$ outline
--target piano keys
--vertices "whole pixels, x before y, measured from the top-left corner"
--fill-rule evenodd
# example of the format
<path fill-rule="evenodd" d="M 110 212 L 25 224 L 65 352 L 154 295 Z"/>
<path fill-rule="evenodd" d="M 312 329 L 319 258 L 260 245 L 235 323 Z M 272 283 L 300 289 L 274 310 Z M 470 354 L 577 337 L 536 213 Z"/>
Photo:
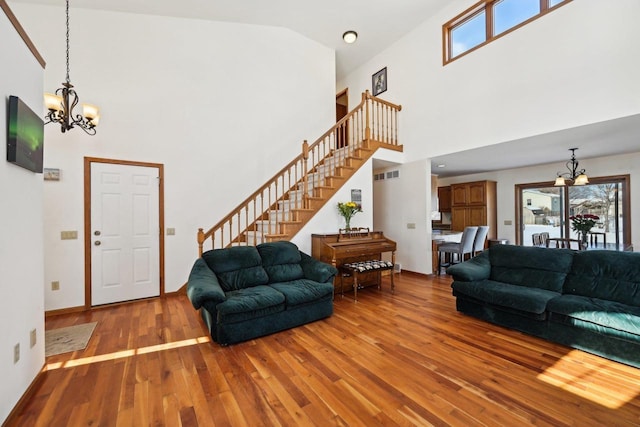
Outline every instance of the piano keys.
<path fill-rule="evenodd" d="M 340 233 L 326 234 L 312 234 L 312 257 L 322 261 L 333 265 L 339 269 L 343 264 L 361 261 L 376 260 L 381 260 L 383 253 L 391 252 L 391 261 L 395 266 L 395 260 L 396 242 L 384 236 L 383 232 L 379 231 L 370 231 L 355 233 L 350 237 Z M 358 284 L 364 286 L 375 284 L 379 286 L 379 276 L 378 272 L 360 274 Z M 334 286 L 340 285 L 340 278 L 334 279 Z"/>

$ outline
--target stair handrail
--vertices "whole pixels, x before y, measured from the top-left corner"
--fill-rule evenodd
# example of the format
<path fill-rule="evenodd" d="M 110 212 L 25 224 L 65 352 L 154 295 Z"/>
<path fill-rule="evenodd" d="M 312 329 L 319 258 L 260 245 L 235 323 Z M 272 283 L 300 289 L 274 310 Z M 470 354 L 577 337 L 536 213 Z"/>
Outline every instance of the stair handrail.
<path fill-rule="evenodd" d="M 258 189 L 245 199 L 212 227 L 205 232 L 203 228 L 198 229 L 197 238 L 200 256 L 203 252 L 203 244 L 207 239 L 212 238 L 212 246 L 215 246 L 214 237 L 215 233 L 220 230 L 227 224 L 232 227 L 233 217 L 239 217 L 241 211 L 272 187 L 282 178 L 293 168 L 299 164 L 305 167 L 299 182 L 304 183 L 304 194 L 306 198 L 308 173 L 322 163 L 327 156 L 325 153 L 320 159 L 320 151 L 317 158 L 313 158 L 311 167 L 308 166 L 309 153 L 314 153 L 327 138 L 343 127 L 352 120 L 364 109 L 365 115 L 364 140 L 371 140 L 371 126 L 374 112 L 375 106 L 379 104 L 396 112 L 400 112 L 403 106 L 372 96 L 367 89 L 362 95 L 361 101 L 355 108 L 342 118 L 326 132 L 313 143 L 309 145 L 305 139 L 302 145 L 302 152 L 268 180 Z M 395 123 L 395 135 L 382 143 L 397 145 L 397 123 Z M 281 196 L 276 196 L 275 203 L 271 204 L 267 209 L 281 200 L 285 200 L 286 193 L 284 191 Z M 260 217 L 264 216 L 265 211 L 251 220 L 254 222 Z M 234 239 L 230 237 L 228 244 L 231 244 Z M 224 236 L 222 240 L 224 246 Z M 244 225 L 248 227 L 249 223 Z"/>

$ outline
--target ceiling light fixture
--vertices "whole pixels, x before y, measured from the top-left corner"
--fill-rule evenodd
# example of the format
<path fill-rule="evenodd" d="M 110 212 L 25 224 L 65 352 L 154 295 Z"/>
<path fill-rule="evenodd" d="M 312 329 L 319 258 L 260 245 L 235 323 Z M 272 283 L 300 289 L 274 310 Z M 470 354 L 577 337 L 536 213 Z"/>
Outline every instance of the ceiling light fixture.
<path fill-rule="evenodd" d="M 578 148 L 571 148 L 569 149 L 572 153 L 571 158 L 566 164 L 566 166 L 569 171 L 568 173 L 562 173 L 558 172 L 557 177 L 555 181 L 554 186 L 566 186 L 566 180 L 573 181 L 573 185 L 579 186 L 581 185 L 585 185 L 589 183 L 586 173 L 585 169 L 579 169 L 579 163 L 576 159 L 575 152 Z"/>
<path fill-rule="evenodd" d="M 95 127 L 98 125 L 100 117 L 98 107 L 90 104 L 82 104 L 83 110 L 83 114 L 74 115 L 73 109 L 79 102 L 78 96 L 70 81 L 69 72 L 69 0 L 66 3 L 66 81 L 62 83 L 62 87 L 57 89 L 55 94 L 49 93 L 44 93 L 44 99 L 48 112 L 45 116 L 45 124 L 54 123 L 59 123 L 63 133 L 77 126 L 81 128 L 89 135 L 95 135 L 96 131 Z"/>
<path fill-rule="evenodd" d="M 352 44 L 356 41 L 358 36 L 357 32 L 353 31 L 354 30 L 349 30 L 344 33 L 342 37 L 344 41 L 348 44 Z"/>

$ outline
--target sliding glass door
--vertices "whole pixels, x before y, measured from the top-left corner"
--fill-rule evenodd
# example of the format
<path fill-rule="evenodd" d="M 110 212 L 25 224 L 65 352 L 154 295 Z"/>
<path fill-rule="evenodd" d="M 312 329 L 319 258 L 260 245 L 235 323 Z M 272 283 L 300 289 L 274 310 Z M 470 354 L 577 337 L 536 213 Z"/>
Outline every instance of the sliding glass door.
<path fill-rule="evenodd" d="M 551 183 L 536 183 L 516 185 L 516 215 L 519 232 L 517 236 L 517 244 L 531 246 L 538 242 L 533 237 L 547 232 L 548 237 L 560 237 L 579 238 L 578 233 L 571 229 L 570 216 L 581 214 L 597 215 L 599 219 L 591 231 L 594 244 L 597 240 L 598 246 L 627 245 L 631 244 L 629 194 L 629 175 L 612 177 L 590 178 L 589 185 L 556 187 Z"/>
<path fill-rule="evenodd" d="M 561 187 L 533 184 L 526 184 L 519 190 L 521 208 L 519 213 L 521 227 L 520 244 L 527 246 L 533 246 L 533 236 L 542 233 L 548 233 L 548 237 L 564 237 L 564 211 L 565 197 Z"/>

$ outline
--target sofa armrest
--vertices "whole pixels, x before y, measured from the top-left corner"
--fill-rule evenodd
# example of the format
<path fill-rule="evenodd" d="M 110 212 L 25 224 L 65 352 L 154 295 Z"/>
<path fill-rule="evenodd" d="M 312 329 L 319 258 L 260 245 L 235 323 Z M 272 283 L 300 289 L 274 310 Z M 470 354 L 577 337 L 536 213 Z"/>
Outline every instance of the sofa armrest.
<path fill-rule="evenodd" d="M 189 276 L 186 293 L 188 297 L 195 309 L 199 309 L 206 300 L 214 300 L 216 303 L 225 301 L 226 297 L 224 292 L 220 285 L 215 273 L 210 269 L 202 258 L 196 260 Z"/>
<path fill-rule="evenodd" d="M 307 278 L 318 282 L 325 283 L 331 282 L 338 272 L 336 268 L 329 264 L 319 261 L 300 251 L 301 259 L 300 264 L 303 270 L 305 278 Z"/>
<path fill-rule="evenodd" d="M 447 268 L 446 273 L 453 276 L 453 280 L 469 282 L 489 279 L 491 271 L 491 266 L 489 258 L 489 251 L 483 251 L 482 253 L 471 259 L 462 263 L 456 264 Z"/>

